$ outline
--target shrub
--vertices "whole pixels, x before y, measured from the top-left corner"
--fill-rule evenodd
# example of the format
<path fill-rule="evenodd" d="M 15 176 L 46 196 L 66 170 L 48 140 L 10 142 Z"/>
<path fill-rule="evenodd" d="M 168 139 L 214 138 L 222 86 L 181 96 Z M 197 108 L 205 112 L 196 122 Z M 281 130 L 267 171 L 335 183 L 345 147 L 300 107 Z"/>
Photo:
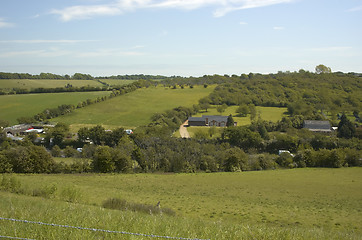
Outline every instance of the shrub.
<path fill-rule="evenodd" d="M 110 198 L 106 200 L 105 200 L 102 205 L 104 208 L 120 210 L 124 211 L 128 210 L 137 212 L 141 212 L 149 214 L 160 214 L 175 215 L 175 213 L 172 209 L 168 208 L 160 208 L 159 206 L 159 202 L 156 206 L 152 205 L 149 205 L 137 203 L 132 203 L 128 202 L 125 200 L 117 198 Z"/>

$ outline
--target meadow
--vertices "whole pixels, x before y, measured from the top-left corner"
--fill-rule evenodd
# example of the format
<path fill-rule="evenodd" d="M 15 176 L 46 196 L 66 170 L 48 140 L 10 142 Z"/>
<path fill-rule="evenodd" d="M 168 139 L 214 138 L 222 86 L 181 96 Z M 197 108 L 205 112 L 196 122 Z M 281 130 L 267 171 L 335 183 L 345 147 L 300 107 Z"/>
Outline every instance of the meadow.
<path fill-rule="evenodd" d="M 237 106 L 230 106 L 221 114 L 216 110 L 216 106 L 212 106 L 207 112 L 203 111 L 193 116 L 196 117 L 200 117 L 203 115 L 222 115 L 227 116 L 231 114 L 235 122 L 237 122 L 237 126 L 243 126 L 251 124 L 250 115 L 249 113 L 246 117 L 239 117 L 236 112 Z M 280 120 L 285 116 L 286 116 L 287 108 L 271 107 L 266 107 L 256 106 L 257 118 L 269 121 L 276 122 Z M 210 127 L 201 127 L 193 126 L 187 128 L 191 138 L 198 134 L 204 137 L 209 137 L 209 133 Z M 215 127 L 212 138 L 220 138 L 223 128 L 219 128 Z M 174 137 L 180 137 L 179 131 L 174 132 Z"/>
<path fill-rule="evenodd" d="M 193 88 L 177 89 L 164 88 L 164 87 L 159 86 L 157 87 L 143 88 L 127 94 L 110 99 L 100 103 L 88 106 L 85 108 L 75 110 L 73 113 L 56 118 L 53 119 L 54 122 L 63 122 L 71 125 L 71 130 L 75 131 L 81 127 L 88 126 L 93 126 L 99 124 L 111 129 L 116 127 L 133 128 L 140 126 L 147 125 L 151 120 L 152 115 L 156 113 L 162 113 L 173 108 L 181 106 L 190 107 L 194 104 L 197 104 L 199 99 L 208 95 L 213 91 L 214 87 L 210 86 L 206 88 L 199 86 Z"/>
<path fill-rule="evenodd" d="M 18 184 L 18 189 L 25 189 L 16 194 L 0 191 L 0 217 L 22 219 L 112 230 L 146 233 L 179 237 L 221 239 L 361 239 L 362 202 L 362 168 L 343 168 L 341 169 L 301 169 L 232 173 L 160 174 L 121 174 L 39 175 L 2 175 L 6 177 L 13 177 Z M 91 239 L 107 238 L 114 239 L 144 239 L 141 237 L 111 234 L 73 229 L 64 229 L 0 220 L 0 234 L 5 235 L 40 239 L 65 237 L 76 239 L 86 238 Z M 162 206 L 176 210 L 176 216 L 158 215 L 127 211 L 109 210 L 101 207 L 103 202 L 110 198 L 119 198 L 131 202 L 155 205 L 159 200 Z M 51 193 L 44 197 L 29 197 L 36 189 L 54 189 Z"/>
<path fill-rule="evenodd" d="M 28 90 L 36 88 L 51 88 L 64 87 L 68 84 L 70 84 L 74 87 L 81 87 L 85 86 L 100 87 L 105 86 L 96 80 L 62 80 L 48 79 L 50 80 L 44 79 L 1 79 L 0 82 L 0 89 L 14 89 L 12 88 L 28 89 Z"/>
<path fill-rule="evenodd" d="M 88 99 L 96 99 L 97 97 L 108 96 L 111 92 L 99 91 L 94 92 L 83 92 L 61 93 L 51 93 L 33 94 L 11 95 L 1 95 L 0 98 L 1 105 L 0 106 L 0 119 L 9 121 L 10 124 L 16 124 L 19 117 L 31 117 L 38 113 L 43 111 L 48 108 L 55 108 L 60 105 L 65 104 L 71 104 L 76 105 L 80 102 L 84 101 Z"/>

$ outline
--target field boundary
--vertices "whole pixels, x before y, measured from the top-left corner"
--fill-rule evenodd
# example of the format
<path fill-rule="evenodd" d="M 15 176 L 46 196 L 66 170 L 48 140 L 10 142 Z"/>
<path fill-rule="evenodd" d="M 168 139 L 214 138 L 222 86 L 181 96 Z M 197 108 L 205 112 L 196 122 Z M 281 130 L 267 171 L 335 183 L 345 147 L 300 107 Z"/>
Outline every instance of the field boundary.
<path fill-rule="evenodd" d="M 182 237 L 178 237 L 164 236 L 151 234 L 135 233 L 123 231 L 117 231 L 101 229 L 84 227 L 75 226 L 65 225 L 50 223 L 46 223 L 35 221 L 24 220 L 11 218 L 6 218 L 0 217 L 0 220 L 4 220 L 23 223 L 34 224 L 50 226 L 57 227 L 69 228 L 82 230 L 86 230 L 98 232 L 114 233 L 130 235 L 145 237 L 158 238 L 170 239 L 189 240 L 211 240 L 209 239 L 187 238 Z M 26 238 L 14 238 L 17 239 L 28 239 Z M 9 237 L 12 238 L 14 237 Z"/>

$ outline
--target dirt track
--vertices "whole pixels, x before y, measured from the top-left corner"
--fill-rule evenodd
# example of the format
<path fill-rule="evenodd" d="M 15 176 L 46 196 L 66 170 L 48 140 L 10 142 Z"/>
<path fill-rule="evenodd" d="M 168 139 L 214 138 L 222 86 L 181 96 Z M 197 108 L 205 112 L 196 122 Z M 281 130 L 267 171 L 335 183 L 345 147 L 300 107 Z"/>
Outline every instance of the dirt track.
<path fill-rule="evenodd" d="M 181 125 L 180 126 L 179 130 L 181 138 L 190 138 L 190 135 L 188 131 L 186 126 L 188 126 L 188 120 L 187 120 Z"/>

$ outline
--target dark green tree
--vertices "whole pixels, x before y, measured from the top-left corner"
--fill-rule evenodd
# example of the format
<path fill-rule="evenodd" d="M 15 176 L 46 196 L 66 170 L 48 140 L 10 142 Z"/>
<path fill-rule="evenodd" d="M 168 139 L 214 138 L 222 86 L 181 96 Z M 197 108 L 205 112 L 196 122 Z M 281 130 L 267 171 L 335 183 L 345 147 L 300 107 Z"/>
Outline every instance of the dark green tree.
<path fill-rule="evenodd" d="M 355 135 L 356 130 L 354 125 L 353 124 L 347 117 L 345 114 L 343 114 L 339 123 L 338 127 L 338 131 L 337 136 L 341 138 L 346 138 L 348 139 L 354 137 Z"/>
<path fill-rule="evenodd" d="M 92 161 L 94 171 L 99 172 L 107 173 L 108 172 L 112 172 L 116 169 L 115 164 L 112 158 L 112 154 L 111 153 L 112 149 L 110 147 L 106 146 L 98 146 L 95 150 L 95 152 L 93 158 L 93 163 Z"/>
<path fill-rule="evenodd" d="M 232 114 L 230 114 L 227 119 L 226 127 L 227 125 L 227 127 L 231 127 L 234 126 L 234 120 L 232 116 Z"/>

